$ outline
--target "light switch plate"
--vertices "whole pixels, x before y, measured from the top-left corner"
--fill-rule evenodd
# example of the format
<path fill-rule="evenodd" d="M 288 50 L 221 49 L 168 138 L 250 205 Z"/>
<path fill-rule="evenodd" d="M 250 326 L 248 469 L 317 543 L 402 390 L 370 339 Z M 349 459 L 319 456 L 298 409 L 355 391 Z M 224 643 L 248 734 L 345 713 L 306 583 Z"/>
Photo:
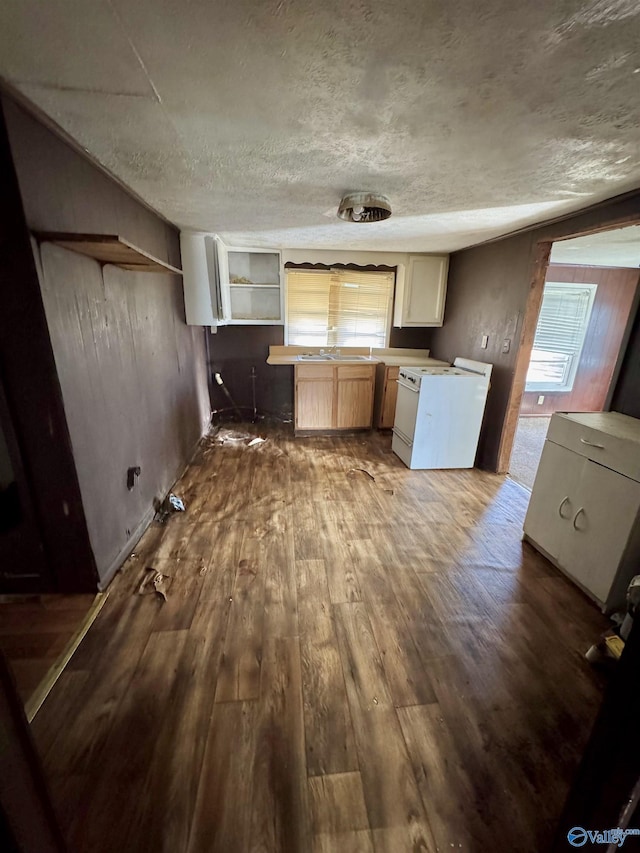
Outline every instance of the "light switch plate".
<path fill-rule="evenodd" d="M 483 335 L 481 341 L 481 348 L 483 349 L 487 349 L 488 343 L 488 335 Z"/>
<path fill-rule="evenodd" d="M 542 405 L 544 403 L 544 399 L 545 399 L 544 395 L 539 395 L 537 399 L 537 403 L 538 405 Z"/>
<path fill-rule="evenodd" d="M 502 353 L 505 354 L 509 353 L 510 349 L 511 339 L 507 338 L 503 340 L 502 351 Z"/>

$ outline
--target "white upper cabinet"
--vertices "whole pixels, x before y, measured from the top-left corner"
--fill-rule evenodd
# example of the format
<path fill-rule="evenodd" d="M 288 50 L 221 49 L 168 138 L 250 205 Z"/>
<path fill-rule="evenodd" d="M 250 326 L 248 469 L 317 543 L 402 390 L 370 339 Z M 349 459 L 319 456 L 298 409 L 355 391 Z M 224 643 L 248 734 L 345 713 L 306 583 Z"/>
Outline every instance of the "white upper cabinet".
<path fill-rule="evenodd" d="M 280 252 L 273 250 L 227 247 L 216 237 L 202 233 L 183 231 L 180 238 L 182 259 L 186 320 L 188 324 L 211 326 L 232 324 L 245 325 L 278 325 L 284 322 L 281 260 Z"/>
<path fill-rule="evenodd" d="M 218 253 L 224 315 L 229 324 L 283 324 L 283 311 L 281 261 L 280 253 L 274 250 L 226 247 L 221 242 L 218 247 Z"/>
<path fill-rule="evenodd" d="M 411 255 L 404 275 L 397 276 L 394 316 L 394 327 L 422 327 L 443 325 L 449 259 L 449 255 Z"/>

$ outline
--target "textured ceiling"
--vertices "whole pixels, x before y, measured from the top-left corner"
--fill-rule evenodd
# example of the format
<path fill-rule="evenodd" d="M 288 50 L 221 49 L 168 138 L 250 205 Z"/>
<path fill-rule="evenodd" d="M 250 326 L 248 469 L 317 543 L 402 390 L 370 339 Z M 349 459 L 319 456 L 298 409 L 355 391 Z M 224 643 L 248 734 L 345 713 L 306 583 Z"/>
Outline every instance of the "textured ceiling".
<path fill-rule="evenodd" d="M 640 6 L 636 0 L 339 0 L 233 0 L 13 0 L 0 7 L 0 75 L 65 129 L 82 146 L 157 210 L 179 226 L 217 232 L 236 244 L 427 251 L 452 250 L 581 207 L 640 185 L 640 129 L 637 118 L 640 87 Z M 341 222 L 333 216 L 341 195 L 348 190 L 374 190 L 390 196 L 395 215 L 387 222 L 364 225 Z"/>
<path fill-rule="evenodd" d="M 557 263 L 627 267 L 636 268 L 640 267 L 640 226 L 630 226 L 628 227 L 555 242 L 552 247 L 551 262 Z"/>

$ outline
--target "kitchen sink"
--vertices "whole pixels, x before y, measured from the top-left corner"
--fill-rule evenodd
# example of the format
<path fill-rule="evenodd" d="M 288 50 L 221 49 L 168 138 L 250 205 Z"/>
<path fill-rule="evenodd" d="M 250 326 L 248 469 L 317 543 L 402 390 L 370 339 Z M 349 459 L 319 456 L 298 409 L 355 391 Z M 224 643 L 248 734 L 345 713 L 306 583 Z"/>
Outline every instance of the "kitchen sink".
<path fill-rule="evenodd" d="M 346 360 L 350 361 L 359 360 L 363 360 L 368 361 L 370 357 L 362 355 L 355 355 L 329 354 L 328 357 L 332 360 Z"/>
<path fill-rule="evenodd" d="M 354 355 L 331 353 L 326 353 L 322 354 L 302 354 L 297 356 L 298 360 L 305 361 L 314 361 L 318 362 L 329 361 L 358 361 L 362 360 L 366 361 L 370 360 L 369 356 L 361 355 Z"/>

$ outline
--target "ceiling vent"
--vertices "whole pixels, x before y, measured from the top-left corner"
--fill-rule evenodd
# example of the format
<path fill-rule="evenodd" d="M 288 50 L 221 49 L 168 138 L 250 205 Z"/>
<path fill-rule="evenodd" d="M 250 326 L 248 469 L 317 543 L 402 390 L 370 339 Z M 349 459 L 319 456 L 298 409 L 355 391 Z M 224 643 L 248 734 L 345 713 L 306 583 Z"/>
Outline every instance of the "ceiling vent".
<path fill-rule="evenodd" d="M 363 223 L 383 221 L 391 216 L 391 206 L 388 198 L 384 195 L 365 192 L 357 192 L 346 195 L 340 202 L 337 214 L 339 218 L 351 222 Z"/>

